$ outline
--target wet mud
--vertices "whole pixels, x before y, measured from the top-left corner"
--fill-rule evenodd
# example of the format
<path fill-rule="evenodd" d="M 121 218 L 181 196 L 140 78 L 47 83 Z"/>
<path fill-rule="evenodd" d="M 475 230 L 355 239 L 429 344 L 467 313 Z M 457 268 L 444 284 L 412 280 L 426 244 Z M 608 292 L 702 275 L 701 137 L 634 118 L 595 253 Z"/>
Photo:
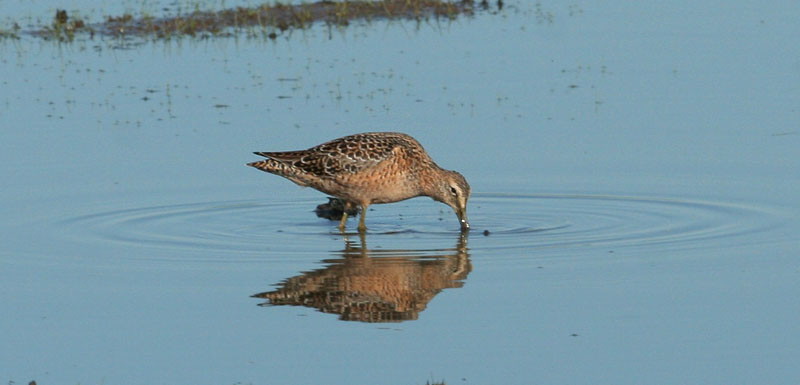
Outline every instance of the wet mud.
<path fill-rule="evenodd" d="M 233 36 L 243 32 L 253 36 L 260 36 L 273 39 L 288 31 L 307 28 L 320 22 L 330 26 L 346 26 L 359 21 L 367 22 L 375 20 L 407 20 L 452 19 L 464 15 L 473 15 L 479 11 L 487 11 L 490 7 L 486 1 L 476 2 L 472 0 L 444 1 L 440 0 L 323 1 L 291 5 L 278 3 L 249 7 L 239 7 L 213 11 L 196 10 L 186 14 L 159 17 L 127 14 L 106 17 L 103 22 L 93 23 L 71 16 L 64 10 L 57 10 L 51 24 L 24 31 L 15 23 L 13 28 L 3 31 L 1 37 L 16 38 L 24 34 L 48 40 L 69 41 L 82 37 L 100 37 L 165 39 L 184 36 L 202 37 Z M 495 6 L 503 8 L 500 0 Z"/>

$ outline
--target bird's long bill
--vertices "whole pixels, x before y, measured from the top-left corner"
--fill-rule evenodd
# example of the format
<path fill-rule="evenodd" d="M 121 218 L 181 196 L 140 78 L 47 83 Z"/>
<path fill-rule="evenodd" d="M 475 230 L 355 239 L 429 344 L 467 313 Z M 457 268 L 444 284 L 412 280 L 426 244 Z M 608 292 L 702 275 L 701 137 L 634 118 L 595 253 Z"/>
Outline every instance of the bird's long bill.
<path fill-rule="evenodd" d="M 469 231 L 470 227 L 467 216 L 466 212 L 466 208 L 462 208 L 460 209 L 456 209 L 456 214 L 459 220 L 462 232 Z"/>

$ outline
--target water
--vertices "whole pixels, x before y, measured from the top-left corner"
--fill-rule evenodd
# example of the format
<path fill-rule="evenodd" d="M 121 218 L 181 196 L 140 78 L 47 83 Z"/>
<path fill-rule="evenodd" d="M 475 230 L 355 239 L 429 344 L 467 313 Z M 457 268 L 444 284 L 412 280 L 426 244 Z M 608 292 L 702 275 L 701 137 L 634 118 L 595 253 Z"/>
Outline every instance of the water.
<path fill-rule="evenodd" d="M 796 46 L 798 6 L 790 2 L 756 6 L 746 3 L 604 5 L 508 2 L 502 12 L 438 23 L 374 23 L 330 31 L 323 26 L 272 41 L 240 39 L 158 42 L 121 50 L 100 39 L 61 46 L 29 38 L 0 45 L 1 162 L 0 279 L 0 381 L 45 383 L 418 384 L 441 379 L 449 384 L 608 383 L 793 384 L 799 382 L 800 330 L 797 325 L 800 192 L 800 92 L 800 52 Z M 474 188 L 468 214 L 475 231 L 462 238 L 453 210 L 426 198 L 370 207 L 367 236 L 338 233 L 336 223 L 317 218 L 312 211 L 326 196 L 245 166 L 254 151 L 301 149 L 346 134 L 373 130 L 401 130 L 418 138 L 441 166 L 462 172 Z M 4 14 L 48 20 L 55 5 L 8 2 Z"/>

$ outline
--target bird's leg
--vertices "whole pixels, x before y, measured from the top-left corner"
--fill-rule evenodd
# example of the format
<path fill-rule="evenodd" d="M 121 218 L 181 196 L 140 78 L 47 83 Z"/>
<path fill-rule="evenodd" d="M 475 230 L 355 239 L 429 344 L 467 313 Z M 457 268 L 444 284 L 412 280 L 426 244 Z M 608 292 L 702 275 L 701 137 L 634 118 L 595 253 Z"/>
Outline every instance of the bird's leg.
<path fill-rule="evenodd" d="M 340 231 L 340 232 L 344 232 L 346 227 L 346 221 L 348 217 L 347 211 L 348 212 L 352 206 L 350 202 L 343 201 L 343 212 L 342 217 L 340 223 L 338 227 Z"/>
<path fill-rule="evenodd" d="M 359 232 L 365 232 L 367 228 L 365 222 L 366 213 L 368 205 L 362 204 L 361 206 L 361 210 L 359 224 L 358 228 Z"/>

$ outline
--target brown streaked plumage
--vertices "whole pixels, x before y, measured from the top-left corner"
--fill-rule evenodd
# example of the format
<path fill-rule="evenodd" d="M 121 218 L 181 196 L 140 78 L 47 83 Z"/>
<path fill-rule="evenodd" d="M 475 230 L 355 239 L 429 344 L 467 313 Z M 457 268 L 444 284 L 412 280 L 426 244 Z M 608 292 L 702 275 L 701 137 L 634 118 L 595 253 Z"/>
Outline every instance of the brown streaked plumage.
<path fill-rule="evenodd" d="M 406 134 L 389 132 L 372 132 L 352 135 L 336 139 L 305 150 L 282 152 L 254 152 L 267 159 L 246 164 L 260 170 L 284 177 L 301 186 L 312 187 L 322 192 L 342 199 L 347 207 L 359 206 L 362 210 L 358 230 L 366 231 L 365 218 L 367 207 L 372 204 L 390 203 L 420 196 L 428 196 L 453 208 L 460 222 L 462 232 L 470 229 L 465 209 L 470 195 L 470 187 L 465 178 L 457 172 L 440 168 L 430 157 L 418 141 Z M 345 212 L 339 225 L 340 230 L 344 232 L 347 216 Z"/>

